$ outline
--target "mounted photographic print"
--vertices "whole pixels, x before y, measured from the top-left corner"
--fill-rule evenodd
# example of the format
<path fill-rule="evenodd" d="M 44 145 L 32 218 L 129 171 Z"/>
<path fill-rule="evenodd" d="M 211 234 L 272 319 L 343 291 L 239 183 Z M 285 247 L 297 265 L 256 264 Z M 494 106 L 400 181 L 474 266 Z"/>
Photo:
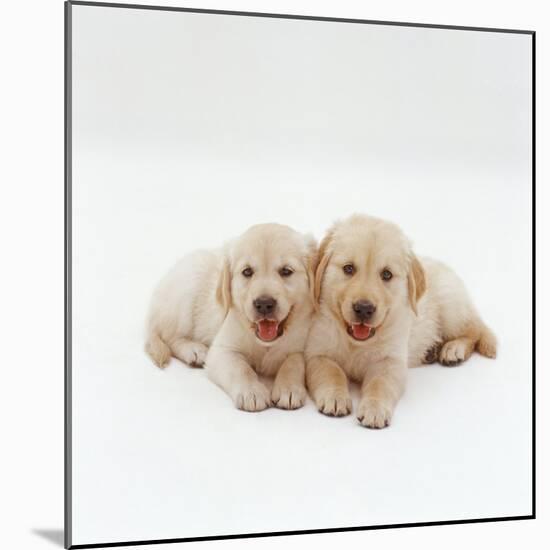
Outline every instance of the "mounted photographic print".
<path fill-rule="evenodd" d="M 534 32 L 73 1 L 66 4 L 66 544 L 74 548 L 534 518 Z"/>

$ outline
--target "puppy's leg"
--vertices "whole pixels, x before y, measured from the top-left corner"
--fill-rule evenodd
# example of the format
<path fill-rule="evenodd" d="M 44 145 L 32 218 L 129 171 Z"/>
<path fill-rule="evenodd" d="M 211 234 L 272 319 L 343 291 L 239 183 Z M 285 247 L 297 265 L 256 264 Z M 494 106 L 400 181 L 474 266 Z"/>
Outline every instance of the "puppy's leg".
<path fill-rule="evenodd" d="M 199 342 L 195 342 L 186 338 L 182 337 L 170 342 L 170 348 L 172 355 L 187 364 L 193 367 L 201 367 L 204 365 L 208 349 L 205 345 Z"/>
<path fill-rule="evenodd" d="M 475 348 L 476 340 L 470 336 L 466 335 L 446 342 L 441 348 L 439 359 L 440 363 L 445 366 L 456 366 L 469 358 Z"/>
<path fill-rule="evenodd" d="M 469 358 L 476 349 L 480 354 L 490 358 L 495 358 L 497 345 L 495 336 L 489 328 L 485 326 L 483 322 L 476 317 L 468 323 L 468 325 L 458 333 L 460 334 L 450 336 L 441 349 L 439 356 L 440 363 L 445 366 L 456 366 Z"/>
<path fill-rule="evenodd" d="M 248 411 L 260 411 L 270 406 L 271 402 L 270 392 L 259 380 L 256 373 L 243 357 L 238 353 L 223 348 L 211 347 L 207 357 L 205 365 L 208 377 L 228 394 L 232 399 L 237 408 Z"/>
<path fill-rule="evenodd" d="M 482 324 L 480 335 L 478 340 L 476 343 L 476 350 L 482 355 L 489 358 L 495 358 L 497 353 L 497 340 L 494 334 L 486 325 Z"/>
<path fill-rule="evenodd" d="M 348 382 L 346 374 L 336 362 L 324 356 L 316 356 L 309 360 L 306 367 L 306 380 L 308 389 L 320 412 L 332 416 L 343 416 L 349 414 L 352 409 L 352 402 L 348 387 Z"/>
<path fill-rule="evenodd" d="M 438 316 L 440 324 L 440 332 L 443 343 L 439 356 L 440 363 L 447 366 L 454 366 L 468 359 L 475 349 L 484 356 L 494 358 L 496 354 L 497 343 L 494 335 L 481 319 L 466 290 L 463 283 L 456 274 L 447 268 L 440 268 L 439 275 L 439 287 Z"/>
<path fill-rule="evenodd" d="M 276 375 L 271 395 L 273 404 L 279 408 L 288 409 L 295 409 L 303 406 L 306 398 L 305 377 L 305 363 L 302 353 L 295 353 L 288 356 L 279 369 Z"/>
<path fill-rule="evenodd" d="M 161 337 L 158 332 L 154 330 L 150 330 L 146 341 L 145 350 L 152 360 L 159 368 L 163 368 L 167 366 L 171 357 L 170 348 Z"/>
<path fill-rule="evenodd" d="M 369 365 L 367 372 L 363 380 L 361 391 L 361 397 L 358 408 L 357 417 L 362 426 L 372 428 L 384 428 L 390 424 L 394 409 L 403 392 L 405 387 L 407 371 L 406 362 L 394 359 L 387 359 L 375 365 Z"/>

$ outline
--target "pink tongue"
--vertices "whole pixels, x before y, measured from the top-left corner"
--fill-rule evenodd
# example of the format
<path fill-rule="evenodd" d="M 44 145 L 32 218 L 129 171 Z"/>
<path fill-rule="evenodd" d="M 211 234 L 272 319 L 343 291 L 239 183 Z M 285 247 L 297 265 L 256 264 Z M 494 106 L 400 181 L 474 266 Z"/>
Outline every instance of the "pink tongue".
<path fill-rule="evenodd" d="M 276 321 L 262 320 L 257 323 L 258 329 L 258 334 L 261 339 L 265 341 L 269 341 L 273 340 L 277 337 L 278 333 L 278 327 L 279 323 Z"/>
<path fill-rule="evenodd" d="M 352 332 L 354 337 L 359 340 L 364 340 L 368 338 L 370 334 L 371 330 L 371 327 L 366 325 L 360 324 L 353 324 L 352 327 Z"/>

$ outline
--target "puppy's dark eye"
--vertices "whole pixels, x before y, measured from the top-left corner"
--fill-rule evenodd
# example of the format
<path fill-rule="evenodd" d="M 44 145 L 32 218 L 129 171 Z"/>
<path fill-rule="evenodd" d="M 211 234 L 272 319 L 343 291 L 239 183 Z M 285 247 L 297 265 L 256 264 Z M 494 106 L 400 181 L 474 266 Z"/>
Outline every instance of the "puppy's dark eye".
<path fill-rule="evenodd" d="M 293 270 L 290 268 L 285 266 L 279 270 L 279 275 L 280 273 L 281 277 L 288 277 L 292 275 L 293 274 Z"/>
<path fill-rule="evenodd" d="M 385 281 L 389 281 L 393 276 L 392 272 L 387 269 L 384 269 L 381 273 L 381 278 Z"/>
<path fill-rule="evenodd" d="M 355 272 L 355 268 L 353 264 L 347 264 L 343 266 L 343 270 L 345 274 L 349 275 L 353 275 Z"/>
<path fill-rule="evenodd" d="M 250 278 L 254 273 L 253 269 L 251 267 L 247 267 L 242 271 L 242 275 L 245 277 Z"/>

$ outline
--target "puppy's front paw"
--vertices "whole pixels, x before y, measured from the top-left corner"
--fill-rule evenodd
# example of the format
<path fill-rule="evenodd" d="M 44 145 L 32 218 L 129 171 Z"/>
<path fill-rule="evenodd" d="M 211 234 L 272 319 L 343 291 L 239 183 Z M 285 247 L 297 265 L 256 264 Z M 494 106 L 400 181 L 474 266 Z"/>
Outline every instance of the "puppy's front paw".
<path fill-rule="evenodd" d="M 357 418 L 361 425 L 370 428 L 383 428 L 389 426 L 394 409 L 383 401 L 364 398 L 359 403 L 357 414 Z"/>
<path fill-rule="evenodd" d="M 236 394 L 234 401 L 238 409 L 239 409 L 251 412 L 255 412 L 263 410 L 269 407 L 271 403 L 271 398 L 269 390 L 260 382 L 256 382 L 243 388 Z"/>
<path fill-rule="evenodd" d="M 344 416 L 350 414 L 352 409 L 352 402 L 351 397 L 347 389 L 331 388 L 329 389 L 325 389 L 316 396 L 316 403 L 319 410 L 321 413 L 331 416 Z"/>
<path fill-rule="evenodd" d="M 300 385 L 287 386 L 287 387 L 275 383 L 271 396 L 273 404 L 278 408 L 287 409 L 296 409 L 302 407 L 305 402 L 307 393 L 305 387 Z"/>

